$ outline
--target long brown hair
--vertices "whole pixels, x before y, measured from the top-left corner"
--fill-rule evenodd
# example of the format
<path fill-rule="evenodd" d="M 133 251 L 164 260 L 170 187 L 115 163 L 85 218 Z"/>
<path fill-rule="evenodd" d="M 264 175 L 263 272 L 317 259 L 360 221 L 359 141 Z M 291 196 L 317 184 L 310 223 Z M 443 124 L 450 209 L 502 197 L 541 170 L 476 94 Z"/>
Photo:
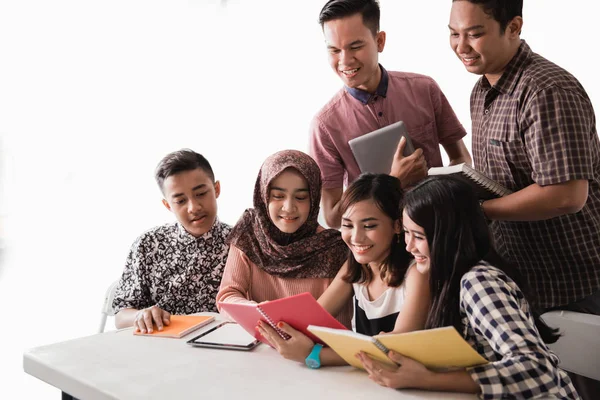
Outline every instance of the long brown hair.
<path fill-rule="evenodd" d="M 535 299 L 533 294 L 528 292 L 528 288 L 516 268 L 499 255 L 494 248 L 491 235 L 475 194 L 469 185 L 456 178 L 447 175 L 425 179 L 405 195 L 405 211 L 412 221 L 424 229 L 430 251 L 430 288 L 432 299 L 432 306 L 425 328 L 434 328 L 452 325 L 461 333 L 463 328 L 459 306 L 460 302 L 460 283 L 464 274 L 483 261 L 499 269 L 514 281 L 528 300 L 537 329 L 545 343 L 554 343 L 558 338 L 557 331 L 547 326 L 540 318 L 531 301 Z"/>
<path fill-rule="evenodd" d="M 387 216 L 393 221 L 400 221 L 403 196 L 403 191 L 398 179 L 386 174 L 371 174 L 367 173 L 359 176 L 348 188 L 343 195 L 340 204 L 340 211 L 342 215 L 353 205 L 361 201 L 370 200 Z M 390 252 L 383 262 L 380 271 L 380 277 L 388 286 L 396 287 L 401 285 L 410 263 L 410 254 L 406 252 L 404 242 L 399 234 L 390 238 Z M 348 283 L 369 283 L 373 278 L 373 272 L 369 266 L 358 263 L 352 252 L 348 249 L 348 274 L 343 278 Z"/>

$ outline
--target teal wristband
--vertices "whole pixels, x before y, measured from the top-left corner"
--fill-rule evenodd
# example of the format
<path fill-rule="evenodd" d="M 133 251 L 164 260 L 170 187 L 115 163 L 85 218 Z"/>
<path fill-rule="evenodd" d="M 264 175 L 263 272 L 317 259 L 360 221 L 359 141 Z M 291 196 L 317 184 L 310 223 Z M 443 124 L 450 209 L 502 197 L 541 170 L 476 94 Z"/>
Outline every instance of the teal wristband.
<path fill-rule="evenodd" d="M 320 368 L 321 366 L 320 354 L 323 347 L 321 344 L 315 344 L 310 354 L 309 354 L 305 360 L 305 363 L 309 368 L 316 369 Z"/>

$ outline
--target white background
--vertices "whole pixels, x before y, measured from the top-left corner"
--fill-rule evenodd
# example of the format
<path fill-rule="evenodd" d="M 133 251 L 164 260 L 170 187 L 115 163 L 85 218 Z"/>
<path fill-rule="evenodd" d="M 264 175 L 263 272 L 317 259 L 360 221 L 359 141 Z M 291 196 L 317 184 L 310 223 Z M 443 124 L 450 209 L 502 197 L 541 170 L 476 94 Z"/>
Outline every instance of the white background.
<path fill-rule="evenodd" d="M 219 211 L 222 220 L 233 225 L 245 207 L 250 207 L 253 184 L 260 165 L 267 155 L 284 148 L 307 149 L 307 129 L 310 119 L 341 85 L 329 67 L 317 17 L 324 0 L 229 0 L 224 7 L 219 0 L 161 1 L 93 1 L 77 0 L 30 1 L 0 1 L 0 305 L 0 368 L 1 396 L 19 390 L 19 398 L 59 398 L 58 390 L 21 372 L 24 349 L 95 333 L 100 316 L 99 312 L 106 287 L 120 275 L 130 245 L 141 232 L 174 218 L 163 206 L 152 174 L 157 163 L 167 153 L 187 146 L 206 155 L 223 185 Z M 477 77 L 466 72 L 448 46 L 448 20 L 451 0 L 417 1 L 382 0 L 382 29 L 388 32 L 387 45 L 379 60 L 387 69 L 419 72 L 432 76 L 439 84 L 469 133 L 469 94 Z M 597 111 L 600 107 L 600 86 L 594 61 L 598 46 L 598 22 L 589 0 L 525 0 L 523 35 L 533 49 L 573 73 L 586 89 Z"/>

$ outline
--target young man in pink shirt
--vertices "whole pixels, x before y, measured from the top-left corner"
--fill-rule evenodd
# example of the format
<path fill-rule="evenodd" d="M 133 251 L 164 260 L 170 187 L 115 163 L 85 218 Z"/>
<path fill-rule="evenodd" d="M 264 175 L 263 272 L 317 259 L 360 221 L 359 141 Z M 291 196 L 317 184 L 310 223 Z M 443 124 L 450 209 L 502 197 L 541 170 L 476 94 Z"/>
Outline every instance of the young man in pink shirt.
<path fill-rule="evenodd" d="M 330 0 L 324 5 L 319 17 L 327 45 L 330 65 L 345 85 L 318 113 L 312 121 L 310 131 L 310 153 L 321 169 L 323 178 L 322 203 L 326 222 L 331 227 L 337 228 L 341 225 L 338 207 L 344 187 L 358 177 L 360 171 L 348 144 L 349 140 L 402 120 L 407 127 L 411 140 L 417 149 L 413 154 L 407 157 L 402 157 L 403 142 L 399 145 L 390 174 L 399 178 L 403 187 L 411 186 L 426 176 L 428 168 L 442 166 L 442 161 L 439 145 L 443 146 L 449 157 L 451 164 L 471 163 L 471 157 L 462 140 L 466 133 L 439 87 L 432 78 L 420 74 L 386 71 L 378 62 L 378 53 L 383 51 L 386 38 L 385 32 L 379 30 L 380 9 L 377 0 Z"/>

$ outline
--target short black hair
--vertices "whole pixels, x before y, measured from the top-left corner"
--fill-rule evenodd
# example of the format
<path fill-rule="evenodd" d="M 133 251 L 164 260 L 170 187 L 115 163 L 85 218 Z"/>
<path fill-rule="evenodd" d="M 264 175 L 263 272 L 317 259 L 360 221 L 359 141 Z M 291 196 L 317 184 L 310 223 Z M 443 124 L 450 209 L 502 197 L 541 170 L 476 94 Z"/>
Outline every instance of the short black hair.
<path fill-rule="evenodd" d="M 378 0 L 329 0 L 323 7 L 319 15 L 319 23 L 323 29 L 326 22 L 351 16 L 360 13 L 362 16 L 364 25 L 368 27 L 375 36 L 379 32 L 380 26 L 380 8 Z"/>
<path fill-rule="evenodd" d="M 214 174 L 210 164 L 204 156 L 189 149 L 182 149 L 168 154 L 161 160 L 156 168 L 155 178 L 162 192 L 163 188 L 163 184 L 165 179 L 178 173 L 191 170 L 200 169 L 206 173 L 213 183 L 215 182 Z"/>
<path fill-rule="evenodd" d="M 485 13 L 491 17 L 500 24 L 500 31 L 503 33 L 511 20 L 517 16 L 522 17 L 523 0 L 452 0 L 453 2 L 458 1 L 469 1 L 470 3 L 480 5 Z"/>

